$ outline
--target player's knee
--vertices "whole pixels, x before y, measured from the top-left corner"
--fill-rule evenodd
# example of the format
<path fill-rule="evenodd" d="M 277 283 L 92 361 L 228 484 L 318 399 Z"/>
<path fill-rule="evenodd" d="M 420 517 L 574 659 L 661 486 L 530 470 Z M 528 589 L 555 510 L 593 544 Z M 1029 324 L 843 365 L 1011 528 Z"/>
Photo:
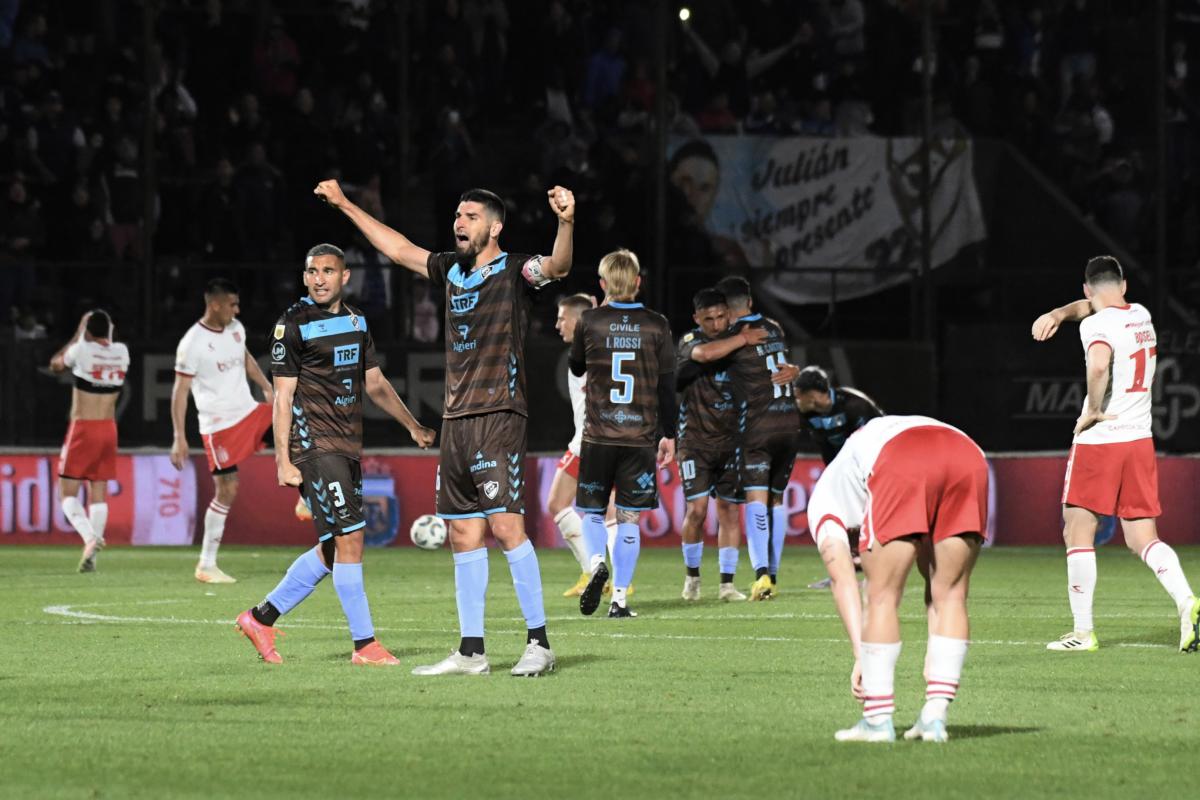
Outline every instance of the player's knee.
<path fill-rule="evenodd" d="M 236 480 L 226 480 L 219 482 L 217 490 L 217 500 L 227 507 L 233 503 L 237 496 L 238 492 L 238 482 Z"/>
<path fill-rule="evenodd" d="M 640 512 L 634 510 L 624 509 L 616 509 L 616 519 L 619 524 L 636 524 L 639 522 Z"/>
<path fill-rule="evenodd" d="M 552 517 L 556 517 L 565 510 L 571 507 L 572 503 L 570 499 L 557 497 L 552 494 L 548 499 L 547 508 Z"/>
<path fill-rule="evenodd" d="M 707 503 L 700 501 L 693 501 L 688 503 L 685 514 L 685 519 L 684 524 L 689 527 L 703 526 L 707 516 Z"/>

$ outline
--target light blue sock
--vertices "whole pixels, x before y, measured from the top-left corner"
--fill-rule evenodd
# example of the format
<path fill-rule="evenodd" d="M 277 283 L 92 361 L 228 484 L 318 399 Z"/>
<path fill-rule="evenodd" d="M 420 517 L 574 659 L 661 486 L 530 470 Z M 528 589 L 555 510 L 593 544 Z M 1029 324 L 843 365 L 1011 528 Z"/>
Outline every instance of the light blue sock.
<path fill-rule="evenodd" d="M 488 554 L 485 546 L 471 551 L 461 552 L 453 554 L 455 569 L 456 600 L 460 625 L 460 633 L 462 637 L 484 637 L 484 625 L 485 598 L 488 581 Z"/>
<path fill-rule="evenodd" d="M 703 541 L 694 543 L 683 543 L 682 548 L 685 567 L 692 568 L 698 568 L 701 566 L 704 543 Z"/>
<path fill-rule="evenodd" d="M 767 505 L 761 502 L 748 502 L 745 507 L 747 548 L 752 566 L 756 571 L 761 568 L 768 567 L 769 561 L 769 520 Z"/>
<path fill-rule="evenodd" d="M 739 548 L 735 547 L 721 547 L 718 554 L 719 564 L 719 570 L 721 574 L 727 574 L 732 575 L 736 573 L 737 566 L 739 558 Z"/>
<path fill-rule="evenodd" d="M 293 562 L 278 585 L 265 598 L 282 614 L 286 614 L 311 594 L 316 587 L 330 572 L 321 559 L 315 547 L 305 552 Z"/>
<path fill-rule="evenodd" d="M 613 557 L 613 584 L 614 588 L 626 589 L 632 583 L 640 550 L 640 526 L 636 523 L 619 523 L 617 527 L 617 534 Z"/>
<path fill-rule="evenodd" d="M 517 596 L 528 629 L 542 628 L 546 623 L 543 599 L 543 592 L 539 564 L 535 550 L 530 540 L 526 541 L 511 551 L 505 551 Z"/>
<path fill-rule="evenodd" d="M 594 561 L 597 557 L 603 560 L 606 556 L 608 548 L 608 534 L 603 514 L 591 513 L 585 513 L 583 520 L 582 532 L 584 543 L 590 559 Z"/>
<path fill-rule="evenodd" d="M 352 639 L 356 641 L 373 638 L 374 631 L 363 581 L 363 567 L 361 563 L 335 563 L 333 569 L 333 583 L 348 622 Z"/>
<path fill-rule="evenodd" d="M 770 544 L 771 542 L 769 572 L 774 577 L 778 572 L 787 532 L 787 517 L 786 508 L 781 501 L 771 508 L 771 531 Z"/>

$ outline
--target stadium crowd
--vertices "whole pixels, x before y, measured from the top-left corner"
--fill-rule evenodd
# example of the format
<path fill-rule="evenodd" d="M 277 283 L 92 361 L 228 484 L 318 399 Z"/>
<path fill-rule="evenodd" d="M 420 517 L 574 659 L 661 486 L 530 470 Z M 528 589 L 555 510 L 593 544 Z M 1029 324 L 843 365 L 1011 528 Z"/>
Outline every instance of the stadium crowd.
<path fill-rule="evenodd" d="M 155 264 L 169 273 L 191 263 L 288 263 L 314 241 L 343 241 L 352 261 L 365 262 L 353 294 L 369 314 L 392 308 L 392 269 L 313 201 L 310 190 L 321 177 L 338 177 L 370 213 L 427 229 L 430 245 L 449 247 L 448 215 L 463 188 L 480 183 L 508 199 L 507 239 L 516 247 L 552 226 L 543 197 L 546 185 L 572 185 L 587 216 L 577 241 L 579 264 L 591 264 L 617 243 L 649 253 L 654 155 L 654 23 L 651 4 L 629 0 L 547 0 L 519 5 L 501 0 L 431 0 L 411 3 L 409 83 L 409 164 L 402 164 L 397 4 L 367 0 L 273 4 L 262 0 L 166 0 L 159 8 L 146 67 L 141 2 L 97 0 L 83 13 L 64 0 L 0 1 L 0 260 L 15 278 L 0 290 L 0 316 L 27 337 L 71 322 L 46 317 L 54 308 L 32 277 L 39 261 L 107 262 L 141 260 L 147 214 L 153 215 Z M 1136 253 L 1148 244 L 1151 168 L 1147 100 L 1149 18 L 1135 0 L 1032 0 L 1023 3 L 935 2 L 935 127 L 939 134 L 1006 138 L 1053 178 L 1079 207 Z M 726 133 L 817 136 L 914 135 L 920 130 L 920 4 L 895 0 L 696 0 L 686 22 L 671 16 L 667 58 L 670 134 L 681 137 Z M 1198 91 L 1189 53 L 1191 1 L 1174 3 L 1168 75 L 1173 254 L 1176 263 L 1196 259 L 1197 243 L 1185 222 L 1197 215 L 1194 141 Z M 269 316 L 295 287 L 264 274 L 255 279 L 247 313 Z M 406 328 L 419 338 L 437 339 L 432 302 L 420 291 Z M 676 194 L 668 204 L 672 231 L 687 231 L 687 207 Z M 595 275 L 581 268 L 564 291 L 590 287 Z M 673 236 L 670 255 L 675 262 L 697 258 Z M 147 114 L 154 132 L 153 164 L 145 163 Z"/>

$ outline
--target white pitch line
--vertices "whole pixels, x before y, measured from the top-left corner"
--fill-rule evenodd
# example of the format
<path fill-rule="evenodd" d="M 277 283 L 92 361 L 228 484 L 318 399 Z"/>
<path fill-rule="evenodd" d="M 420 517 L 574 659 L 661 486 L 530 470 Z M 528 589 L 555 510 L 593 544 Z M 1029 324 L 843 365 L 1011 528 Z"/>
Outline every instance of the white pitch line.
<path fill-rule="evenodd" d="M 638 640 L 706 641 L 728 641 L 790 643 L 820 642 L 824 643 L 845 644 L 845 638 L 766 636 L 725 636 L 648 633 L 586 631 L 556 631 L 555 635 Z M 70 605 L 52 605 L 42 608 L 44 613 L 69 619 L 84 624 L 95 623 L 125 624 L 130 623 L 159 624 L 234 625 L 235 619 L 195 619 L 109 615 L 77 610 Z M 454 633 L 454 628 L 407 627 L 380 626 L 378 631 L 410 633 Z M 1044 642 L 1003 640 L 972 640 L 970 644 L 987 646 L 1042 647 Z M 344 624 L 308 623 L 296 621 L 281 627 L 324 630 L 344 630 Z M 1170 648 L 1170 645 L 1150 643 L 1116 643 L 1114 647 L 1154 649 Z M 523 629 L 502 630 L 492 629 L 491 634 L 506 635 L 524 633 Z M 398 620 L 402 622 L 416 622 L 420 620 Z"/>

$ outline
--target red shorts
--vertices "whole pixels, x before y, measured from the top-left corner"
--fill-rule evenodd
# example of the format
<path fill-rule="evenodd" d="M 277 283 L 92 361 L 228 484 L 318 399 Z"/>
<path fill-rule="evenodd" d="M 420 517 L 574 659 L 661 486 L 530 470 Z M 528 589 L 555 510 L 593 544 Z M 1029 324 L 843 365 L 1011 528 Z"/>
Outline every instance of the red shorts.
<path fill-rule="evenodd" d="M 272 406 L 264 403 L 259 403 L 246 417 L 231 427 L 209 434 L 201 435 L 209 467 L 212 472 L 234 468 L 248 457 L 264 447 L 263 437 L 272 424 Z"/>
<path fill-rule="evenodd" d="M 74 420 L 70 423 L 60 455 L 58 475 L 65 478 L 93 481 L 112 480 L 116 478 L 117 428 L 115 420 L 111 419 L 95 420 Z"/>
<path fill-rule="evenodd" d="M 875 543 L 885 544 L 893 539 L 915 534 L 932 535 L 934 543 L 966 532 L 986 535 L 988 502 L 988 469 L 984 455 L 972 440 L 954 429 L 931 426 L 907 429 L 883 446 L 867 483 L 868 501 L 861 532 L 869 548 Z"/>
<path fill-rule="evenodd" d="M 1080 507 L 1101 515 L 1115 515 L 1124 519 L 1158 517 L 1161 513 L 1158 490 L 1156 457 L 1152 438 L 1148 437 L 1128 442 L 1104 444 L 1076 444 L 1072 447 L 1066 470 L 1062 503 Z"/>
<path fill-rule="evenodd" d="M 567 449 L 560 458 L 557 468 L 576 480 L 578 480 L 579 474 L 579 456 Z"/>

